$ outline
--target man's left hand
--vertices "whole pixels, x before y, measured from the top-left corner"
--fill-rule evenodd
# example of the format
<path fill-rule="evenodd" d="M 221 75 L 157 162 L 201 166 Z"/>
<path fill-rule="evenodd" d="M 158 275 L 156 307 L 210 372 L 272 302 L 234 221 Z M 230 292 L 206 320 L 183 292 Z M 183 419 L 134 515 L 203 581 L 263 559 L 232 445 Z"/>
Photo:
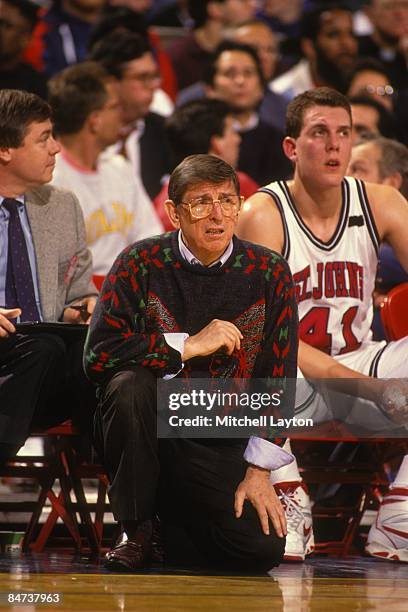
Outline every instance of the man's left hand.
<path fill-rule="evenodd" d="M 96 297 L 94 296 L 83 298 L 77 302 L 68 307 L 64 310 L 63 319 L 64 322 L 80 324 L 89 324 L 91 319 L 92 314 L 96 303 Z"/>
<path fill-rule="evenodd" d="M 235 493 L 235 504 L 234 506 L 237 519 L 242 515 L 244 501 L 248 500 L 256 509 L 261 523 L 262 529 L 265 535 L 270 535 L 269 524 L 269 519 L 271 520 L 277 535 L 280 537 L 286 536 L 287 530 L 285 513 L 281 503 L 270 480 L 270 471 L 253 465 L 248 467 L 244 480 L 239 485 Z"/>

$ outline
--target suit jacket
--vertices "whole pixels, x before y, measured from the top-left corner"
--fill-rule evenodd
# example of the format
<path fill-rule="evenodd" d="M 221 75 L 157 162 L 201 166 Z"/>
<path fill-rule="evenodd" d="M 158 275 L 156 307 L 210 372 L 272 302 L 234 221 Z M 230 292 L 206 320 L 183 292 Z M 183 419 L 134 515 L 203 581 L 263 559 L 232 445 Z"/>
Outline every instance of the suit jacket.
<path fill-rule="evenodd" d="M 44 321 L 56 321 L 61 319 L 65 307 L 74 301 L 97 293 L 92 282 L 92 256 L 86 244 L 86 235 L 82 211 L 75 195 L 70 192 L 56 188 L 50 185 L 44 185 L 26 193 L 25 201 L 35 249 L 41 307 Z"/>
<path fill-rule="evenodd" d="M 145 125 L 143 133 L 140 139 L 140 153 L 141 175 L 142 181 L 151 201 L 157 196 L 162 186 L 161 179 L 170 172 L 170 156 L 165 128 L 165 118 L 155 113 L 150 112 L 144 119 Z"/>

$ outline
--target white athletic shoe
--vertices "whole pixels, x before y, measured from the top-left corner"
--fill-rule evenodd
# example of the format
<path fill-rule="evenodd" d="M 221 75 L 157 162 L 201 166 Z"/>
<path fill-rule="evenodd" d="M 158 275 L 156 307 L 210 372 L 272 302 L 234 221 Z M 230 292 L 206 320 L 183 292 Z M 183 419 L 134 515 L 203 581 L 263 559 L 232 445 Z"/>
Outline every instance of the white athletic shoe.
<path fill-rule="evenodd" d="M 408 562 L 408 488 L 391 488 L 385 495 L 382 502 L 375 521 L 371 527 L 368 536 L 365 551 L 371 555 L 388 560 Z"/>
<path fill-rule="evenodd" d="M 287 525 L 287 529 L 286 544 L 284 558 L 285 561 L 304 561 L 306 555 L 310 554 L 314 549 L 314 539 L 311 508 L 311 502 L 304 481 L 296 481 L 294 482 L 285 482 L 275 484 L 275 489 L 285 510 Z"/>

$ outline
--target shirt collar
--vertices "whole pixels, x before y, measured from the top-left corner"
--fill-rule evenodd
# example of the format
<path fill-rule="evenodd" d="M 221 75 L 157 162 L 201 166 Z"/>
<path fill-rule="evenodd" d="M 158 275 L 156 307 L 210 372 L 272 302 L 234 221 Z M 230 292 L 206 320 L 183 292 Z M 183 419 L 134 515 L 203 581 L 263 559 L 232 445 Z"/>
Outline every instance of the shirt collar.
<path fill-rule="evenodd" d="M 18 201 L 20 203 L 18 204 L 24 205 L 25 201 L 24 195 L 21 195 L 19 196 L 11 199 L 14 199 Z M 2 205 L 4 199 L 10 199 L 0 195 L 0 205 Z"/>
<path fill-rule="evenodd" d="M 259 123 L 259 114 L 254 112 L 250 115 L 250 116 L 246 125 L 242 126 L 238 120 L 234 120 L 233 125 L 234 129 L 239 132 L 246 132 L 251 130 L 257 127 Z"/>
<path fill-rule="evenodd" d="M 233 250 L 233 241 L 232 238 L 228 246 L 220 258 L 213 262 L 208 266 L 204 266 L 204 264 L 199 260 L 194 255 L 188 248 L 185 244 L 183 239 L 181 230 L 179 230 L 178 235 L 178 244 L 181 256 L 190 264 L 195 265 L 199 265 L 210 268 L 220 263 L 222 267 L 230 256 Z"/>

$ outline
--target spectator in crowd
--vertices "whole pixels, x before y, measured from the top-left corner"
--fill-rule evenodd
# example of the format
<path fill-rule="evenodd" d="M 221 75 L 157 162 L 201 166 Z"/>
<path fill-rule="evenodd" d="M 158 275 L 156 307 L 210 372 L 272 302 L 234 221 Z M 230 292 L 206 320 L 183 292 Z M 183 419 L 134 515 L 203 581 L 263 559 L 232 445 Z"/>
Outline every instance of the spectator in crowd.
<path fill-rule="evenodd" d="M 151 202 L 147 197 L 138 177 L 134 175 L 129 161 L 119 154 L 103 151 L 118 140 L 123 122 L 116 81 L 96 62 L 86 62 L 68 68 L 52 78 L 49 84 L 49 101 L 52 107 L 55 131 L 62 148 L 57 160 L 52 183 L 56 186 L 72 190 L 79 199 L 85 219 L 87 242 L 92 253 L 94 274 L 105 275 L 119 252 L 132 242 L 161 232 L 162 228 Z"/>
<path fill-rule="evenodd" d="M 301 43 L 302 51 L 305 57 L 301 61 L 288 71 L 272 81 L 271 87 L 274 92 L 284 95 L 288 100 L 305 91 L 314 87 L 324 85 L 332 87 L 344 93 L 346 85 L 346 74 L 357 57 L 357 42 L 353 32 L 352 13 L 346 5 L 329 1 L 317 5 L 303 15 L 301 27 Z"/>
<path fill-rule="evenodd" d="M 155 199 L 161 188 L 161 178 L 169 172 L 170 164 L 165 132 L 165 118 L 149 110 L 156 90 L 160 82 L 160 75 L 150 47 L 143 36 L 129 32 L 112 32 L 96 44 L 90 54 L 90 59 L 97 61 L 113 76 L 118 80 L 120 101 L 122 106 L 126 127 L 124 130 L 122 139 L 117 148 L 121 152 L 130 160 L 135 174 L 140 178 L 151 200 Z"/>
<path fill-rule="evenodd" d="M 265 81 L 269 82 L 275 75 L 277 64 L 279 57 L 279 43 L 277 38 L 273 31 L 261 20 L 253 19 L 238 25 L 230 30 L 229 38 L 239 43 L 246 44 L 253 47 L 257 52 Z"/>
<path fill-rule="evenodd" d="M 154 6 L 148 16 L 149 24 L 154 26 L 176 28 L 191 28 L 194 23 L 190 15 L 188 8 L 188 0 L 171 0 L 168 2 L 163 3 L 154 3 L 159 5 L 155 8 Z"/>
<path fill-rule="evenodd" d="M 141 15 L 145 14 L 151 9 L 153 2 L 152 0 L 108 0 L 109 5 L 115 7 L 124 7 L 140 14 Z"/>
<path fill-rule="evenodd" d="M 272 30 L 286 37 L 295 38 L 299 36 L 300 32 L 299 26 L 303 11 L 305 7 L 305 0 L 263 0 L 259 5 L 257 16 L 264 20 Z"/>
<path fill-rule="evenodd" d="M 211 59 L 212 54 L 223 38 L 225 28 L 245 21 L 253 17 L 255 13 L 256 4 L 254 0 L 203 0 L 199 2 L 193 0 L 189 0 L 188 5 L 189 12 L 194 22 L 194 29 L 183 38 L 171 45 L 168 51 L 177 75 L 178 89 L 181 90 L 195 83 L 204 79 L 204 75 Z"/>
<path fill-rule="evenodd" d="M 390 138 L 394 138 L 395 134 L 395 126 L 393 116 L 383 105 L 367 94 L 363 96 L 357 96 L 350 98 L 351 109 L 352 113 L 352 140 L 353 144 L 366 135 L 381 135 Z"/>
<path fill-rule="evenodd" d="M 25 58 L 37 69 L 44 72 L 48 78 L 69 65 L 85 60 L 87 53 L 88 39 L 93 25 L 99 17 L 105 4 L 105 0 L 52 0 L 51 6 L 44 11 L 34 31 L 32 40 L 26 51 Z"/>
<path fill-rule="evenodd" d="M 349 98 L 362 96 L 367 97 L 371 97 L 386 108 L 388 112 L 393 112 L 393 103 L 395 92 L 392 86 L 386 70 L 383 64 L 377 60 L 370 58 L 360 58 L 353 67 L 349 75 L 349 84 L 347 90 L 347 94 Z"/>
<path fill-rule="evenodd" d="M 239 25 L 230 32 L 230 38 L 236 42 L 246 44 L 254 48 L 259 56 L 264 81 L 267 85 L 275 75 L 279 57 L 279 45 L 277 37 L 271 29 L 261 20 L 251 20 Z M 281 131 L 284 130 L 287 101 L 284 97 L 274 92 L 267 86 L 259 109 L 259 113 L 261 120 Z"/>
<path fill-rule="evenodd" d="M 238 43 L 246 44 L 254 48 L 258 55 L 262 72 L 264 84 L 270 81 L 276 66 L 276 60 L 278 52 L 277 41 L 274 35 L 267 25 L 258 20 L 250 20 L 235 28 L 231 28 L 226 34 L 228 39 Z M 268 88 L 264 86 L 264 93 L 259 108 L 259 115 L 261 120 L 282 132 L 284 125 L 287 102 L 283 96 L 275 93 Z M 185 103 L 206 96 L 205 82 L 199 81 L 181 91 L 178 96 L 177 101 L 177 105 L 181 105 Z"/>
<path fill-rule="evenodd" d="M 24 443 L 33 425 L 44 427 L 59 423 L 73 416 L 79 416 L 82 422 L 90 422 L 95 401 L 94 390 L 86 379 L 81 366 L 81 356 L 84 339 L 66 344 L 51 331 L 33 335 L 21 328 L 17 334 L 15 324 L 35 321 L 76 323 L 89 320 L 96 300 L 92 277 L 92 257 L 86 246 L 83 216 L 78 202 L 73 194 L 46 185 L 51 179 L 59 146 L 52 136 L 51 109 L 47 103 L 35 94 L 14 90 L 1 90 L 0 97 L 0 339 L 0 460 L 4 461 L 15 454 Z"/>
<path fill-rule="evenodd" d="M 22 89 L 46 98 L 46 81 L 43 75 L 23 61 L 23 53 L 31 37 L 32 32 L 37 22 L 38 7 L 29 0 L 2 0 L 0 8 L 0 89 Z"/>
<path fill-rule="evenodd" d="M 361 184 L 356 179 L 345 176 L 351 153 L 351 107 L 346 97 L 330 88 L 318 88 L 299 95 L 288 105 L 287 128 L 284 143 L 285 152 L 295 165 L 294 179 L 289 182 L 272 183 L 253 196 L 245 205 L 238 230 L 240 236 L 268 246 L 287 257 L 296 285 L 300 318 L 299 329 L 299 367 L 303 376 L 312 381 L 327 378 L 341 378 L 368 381 L 366 399 L 375 400 L 360 412 L 360 425 L 369 424 L 372 416 L 382 419 L 381 432 L 394 420 L 407 425 L 407 387 L 402 383 L 377 379 L 395 379 L 408 377 L 407 347 L 408 336 L 392 343 L 374 342 L 371 335 L 372 301 L 380 242 L 385 241 L 392 245 L 404 266 L 408 271 L 408 244 L 406 237 L 408 210 L 406 201 L 396 189 L 387 185 Z M 384 559 L 408 561 L 408 538 L 404 527 L 408 514 L 408 456 L 405 456 L 368 536 L 366 551 Z M 315 397 L 308 407 L 296 407 L 296 413 L 318 416 L 319 398 Z M 300 475 L 292 471 L 286 480 L 301 481 Z"/>
<path fill-rule="evenodd" d="M 291 173 L 291 166 L 282 151 L 282 133 L 262 121 L 259 116 L 258 109 L 262 101 L 264 81 L 258 56 L 252 47 L 232 42 L 222 42 L 214 55 L 206 78 L 209 97 L 224 100 L 231 108 L 241 137 L 240 154 L 238 164 L 238 169 L 246 173 L 258 184 L 264 183 L 268 174 L 277 178 L 287 178 Z"/>
<path fill-rule="evenodd" d="M 91 52 L 95 44 L 114 31 L 127 31 L 139 34 L 144 37 L 150 45 L 153 53 L 158 65 L 161 78 L 160 86 L 155 91 L 151 107 L 152 111 L 166 116 L 170 115 L 173 110 L 174 106 L 173 102 L 176 97 L 177 87 L 175 74 L 168 54 L 162 48 L 160 40 L 157 34 L 149 30 L 143 15 L 123 6 L 113 6 L 107 5 L 104 10 L 100 18 L 95 24 L 90 34 L 88 46 Z"/>
<path fill-rule="evenodd" d="M 361 140 L 353 147 L 348 170 L 348 174 L 362 180 L 380 184 L 389 185 L 399 190 L 404 197 L 408 199 L 408 148 L 403 144 L 393 140 L 377 136 L 366 140 Z M 379 340 L 385 339 L 385 334 L 382 326 L 379 308 L 389 290 L 398 285 L 408 281 L 408 275 L 399 262 L 391 246 L 384 242 L 380 247 L 374 301 L 375 310 L 373 324 L 374 339 Z"/>
<path fill-rule="evenodd" d="M 393 88 L 399 90 L 408 87 L 408 73 L 407 69 L 408 61 L 407 36 L 408 26 L 408 0 L 367 0 L 364 9 L 373 26 L 373 33 L 359 38 L 359 55 L 375 58 L 381 61 L 385 66 Z"/>
<path fill-rule="evenodd" d="M 166 128 L 172 159 L 172 167 L 175 168 L 186 156 L 202 153 L 218 156 L 234 168 L 237 166 L 241 139 L 234 125 L 234 119 L 228 106 L 220 100 L 200 99 L 186 104 L 176 109 L 173 115 L 167 120 Z M 168 197 L 168 182 L 166 182 L 154 202 L 155 208 L 167 231 L 173 229 L 171 222 L 165 210 L 164 204 Z M 257 190 L 258 186 L 249 176 L 242 172 L 237 172 L 240 186 L 240 193 L 246 199 Z"/>
<path fill-rule="evenodd" d="M 395 104 L 395 120 L 397 128 L 397 136 L 398 140 L 402 142 L 408 147 L 408 87 L 407 89 L 397 92 Z"/>
<path fill-rule="evenodd" d="M 289 67 L 301 59 L 301 52 L 299 46 L 299 40 L 301 32 L 300 26 L 302 14 L 305 9 L 305 0 L 264 0 L 260 5 L 257 13 L 257 17 L 263 20 L 273 32 L 277 33 L 280 39 L 280 49 L 283 56 L 283 64 Z"/>
<path fill-rule="evenodd" d="M 166 534 L 177 528 L 188 537 L 206 565 L 265 570 L 280 562 L 283 554 L 286 529 L 283 509 L 269 479 L 270 469 L 290 463 L 294 458 L 280 447 L 281 442 L 252 437 L 246 446 L 242 440 L 156 439 L 156 387 L 158 378 L 177 376 L 183 369 L 182 378 L 258 378 L 269 379 L 296 376 L 297 333 L 296 310 L 292 281 L 286 262 L 279 256 L 262 247 L 242 242 L 233 236 L 240 208 L 239 185 L 234 170 L 221 159 L 210 155 L 195 155 L 187 158 L 173 171 L 169 184 L 168 214 L 178 231 L 137 243 L 120 254 L 106 280 L 92 320 L 84 361 L 87 375 L 102 388 L 95 423 L 95 443 L 110 481 L 109 493 L 114 515 L 126 533 L 106 556 L 106 567 L 113 570 L 132 571 L 148 566 L 151 552 L 151 519 L 155 516 L 157 494 Z M 289 391 L 285 401 L 287 408 L 293 409 L 293 392 Z"/>

